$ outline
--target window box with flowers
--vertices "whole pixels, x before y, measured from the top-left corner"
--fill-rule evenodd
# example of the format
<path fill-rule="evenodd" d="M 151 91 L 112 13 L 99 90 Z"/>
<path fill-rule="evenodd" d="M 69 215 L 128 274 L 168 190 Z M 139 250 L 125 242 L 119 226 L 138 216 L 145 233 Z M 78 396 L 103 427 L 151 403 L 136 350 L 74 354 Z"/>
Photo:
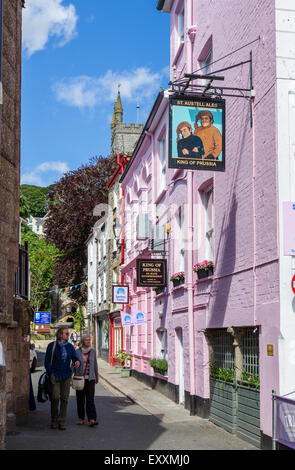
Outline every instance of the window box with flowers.
<path fill-rule="evenodd" d="M 205 260 L 200 263 L 196 263 L 193 267 L 193 271 L 197 273 L 198 277 L 198 279 L 201 279 L 206 278 L 213 275 L 214 265 L 215 264 L 211 261 Z"/>
<path fill-rule="evenodd" d="M 177 272 L 179 273 L 175 273 L 170 277 L 170 281 L 172 281 L 174 287 L 178 286 L 184 283 L 185 277 L 185 273 L 183 272 Z"/>
<path fill-rule="evenodd" d="M 165 376 L 169 375 L 168 374 L 168 363 L 166 359 L 161 359 L 153 358 L 150 360 L 150 364 L 152 368 L 153 368 L 155 373 Z"/>

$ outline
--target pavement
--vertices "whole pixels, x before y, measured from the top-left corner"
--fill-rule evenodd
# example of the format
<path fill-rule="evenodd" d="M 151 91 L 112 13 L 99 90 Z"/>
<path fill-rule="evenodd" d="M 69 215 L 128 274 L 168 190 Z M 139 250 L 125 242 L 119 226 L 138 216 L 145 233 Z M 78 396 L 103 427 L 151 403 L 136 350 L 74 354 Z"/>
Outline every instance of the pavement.
<path fill-rule="evenodd" d="M 141 407 L 164 423 L 180 422 L 201 419 L 190 415 L 189 411 L 184 408 L 184 406 L 177 404 L 159 392 L 155 390 L 133 377 L 121 377 L 121 375 L 115 368 L 104 361 L 105 360 L 98 359 L 99 380 L 102 385 L 111 390 L 114 395 L 119 396 L 124 396 Z"/>
<path fill-rule="evenodd" d="M 98 359 L 99 377 L 99 383 L 96 388 L 95 400 L 98 416 L 99 426 L 90 429 L 87 425 L 77 428 L 76 393 L 71 389 L 68 406 L 67 431 L 63 433 L 50 429 L 50 402 L 40 403 L 36 402 L 37 409 L 29 413 L 27 422 L 16 426 L 15 431 L 7 434 L 7 450 L 108 450 L 113 449 L 125 451 L 130 450 L 178 450 L 258 450 L 256 447 L 219 427 L 207 420 L 196 416 L 190 416 L 189 410 L 171 400 L 159 392 L 133 377 L 121 377 L 120 372 L 103 360 Z M 32 375 L 32 379 L 35 395 L 38 387 L 38 380 L 44 369 L 44 351 L 38 351 L 38 367 Z"/>
<path fill-rule="evenodd" d="M 110 390 L 115 395 L 120 396 L 124 396 L 141 407 L 164 424 L 177 424 L 184 423 L 184 425 L 191 426 L 198 428 L 200 433 L 208 434 L 208 440 L 212 439 L 219 443 L 223 441 L 233 449 L 238 450 L 259 450 L 258 448 L 247 442 L 226 431 L 212 423 L 208 419 L 204 419 L 197 416 L 191 416 L 189 410 L 171 400 L 161 393 L 155 390 L 133 377 L 121 377 L 121 374 L 113 367 L 103 360 L 98 359 L 98 366 L 100 377 L 100 384 Z"/>

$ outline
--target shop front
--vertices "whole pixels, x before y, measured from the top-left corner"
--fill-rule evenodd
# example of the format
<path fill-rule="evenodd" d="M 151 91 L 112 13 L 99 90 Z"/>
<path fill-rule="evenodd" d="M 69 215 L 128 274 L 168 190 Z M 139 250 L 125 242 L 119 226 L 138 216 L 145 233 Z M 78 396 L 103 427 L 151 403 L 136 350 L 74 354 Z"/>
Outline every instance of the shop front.
<path fill-rule="evenodd" d="M 118 351 L 122 350 L 123 344 L 123 328 L 122 328 L 120 312 L 116 312 L 110 315 L 110 365 L 114 365 L 118 362 L 116 358 L 116 353 L 117 355 Z"/>

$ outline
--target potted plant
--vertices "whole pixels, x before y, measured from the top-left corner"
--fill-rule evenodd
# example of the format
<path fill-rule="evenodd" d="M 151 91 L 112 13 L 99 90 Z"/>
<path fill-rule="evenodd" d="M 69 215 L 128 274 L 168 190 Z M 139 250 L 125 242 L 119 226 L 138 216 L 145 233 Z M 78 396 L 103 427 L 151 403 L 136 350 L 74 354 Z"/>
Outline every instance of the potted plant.
<path fill-rule="evenodd" d="M 196 263 L 193 267 L 193 271 L 197 273 L 198 277 L 198 279 L 206 278 L 207 277 L 213 275 L 214 263 L 211 261 L 205 260 L 200 263 Z"/>
<path fill-rule="evenodd" d="M 154 370 L 154 372 L 162 375 L 167 376 L 168 367 L 168 363 L 166 359 L 160 359 L 154 358 L 150 360 L 150 364 L 151 366 Z"/>
<path fill-rule="evenodd" d="M 176 273 L 173 273 L 169 280 L 173 282 L 173 286 L 175 287 L 184 283 L 185 277 L 185 273 L 184 272 L 180 272 Z"/>
<path fill-rule="evenodd" d="M 120 364 L 120 369 L 122 378 L 123 377 L 130 376 L 130 362 L 132 358 L 129 354 L 124 352 L 121 350 L 119 350 L 115 355 L 115 357 L 119 360 Z"/>

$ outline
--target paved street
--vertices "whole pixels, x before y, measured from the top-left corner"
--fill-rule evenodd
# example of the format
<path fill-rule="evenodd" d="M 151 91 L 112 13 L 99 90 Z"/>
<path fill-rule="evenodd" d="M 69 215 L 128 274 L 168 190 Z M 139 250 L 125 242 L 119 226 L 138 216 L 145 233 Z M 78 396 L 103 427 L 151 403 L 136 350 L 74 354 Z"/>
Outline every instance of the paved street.
<path fill-rule="evenodd" d="M 37 403 L 37 410 L 30 412 L 28 424 L 16 427 L 16 431 L 7 436 L 7 450 L 14 450 L 153 450 L 252 450 L 256 448 L 221 429 L 206 420 L 190 416 L 188 411 L 177 405 L 158 392 L 149 388 L 134 378 L 123 378 L 112 368 L 103 361 L 99 361 L 100 373 L 100 382 L 96 388 L 96 405 L 98 413 L 99 426 L 91 428 L 86 425 L 77 427 L 76 403 L 75 392 L 71 390 L 68 410 L 67 431 L 54 430 L 50 429 L 50 403 Z M 43 370 L 39 366 L 32 376 L 34 390 L 36 395 L 38 380 Z"/>

